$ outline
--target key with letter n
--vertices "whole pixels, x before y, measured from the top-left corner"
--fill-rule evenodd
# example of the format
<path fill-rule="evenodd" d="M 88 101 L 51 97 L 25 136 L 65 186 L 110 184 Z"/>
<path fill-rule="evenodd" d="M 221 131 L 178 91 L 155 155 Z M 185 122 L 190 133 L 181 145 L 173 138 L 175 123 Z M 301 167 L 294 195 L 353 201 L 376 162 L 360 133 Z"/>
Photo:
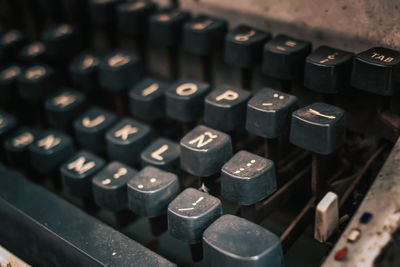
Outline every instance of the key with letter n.
<path fill-rule="evenodd" d="M 230 136 L 226 134 L 207 127 L 202 125 L 195 128 L 182 138 L 180 142 L 181 150 L 181 168 L 193 175 L 203 177 L 207 177 L 217 173 L 221 170 L 222 165 L 232 156 L 232 145 Z"/>

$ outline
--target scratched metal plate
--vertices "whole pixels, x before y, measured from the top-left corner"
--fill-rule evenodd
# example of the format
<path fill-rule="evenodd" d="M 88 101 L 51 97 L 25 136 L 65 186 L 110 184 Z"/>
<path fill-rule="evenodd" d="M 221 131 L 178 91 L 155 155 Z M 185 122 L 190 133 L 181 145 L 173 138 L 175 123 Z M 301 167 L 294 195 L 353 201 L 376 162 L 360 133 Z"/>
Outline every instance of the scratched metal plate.
<path fill-rule="evenodd" d="M 400 49 L 400 0 L 332 0 L 328 1 L 320 0 L 294 0 L 290 1 L 274 0 L 180 0 L 180 4 L 183 9 L 188 9 L 195 13 L 204 13 L 227 19 L 232 27 L 244 23 L 277 33 L 286 33 L 294 37 L 306 39 L 312 41 L 315 47 L 321 44 L 326 44 L 339 48 L 356 52 L 378 45 Z M 168 0 L 157 0 L 162 5 L 168 4 Z"/>

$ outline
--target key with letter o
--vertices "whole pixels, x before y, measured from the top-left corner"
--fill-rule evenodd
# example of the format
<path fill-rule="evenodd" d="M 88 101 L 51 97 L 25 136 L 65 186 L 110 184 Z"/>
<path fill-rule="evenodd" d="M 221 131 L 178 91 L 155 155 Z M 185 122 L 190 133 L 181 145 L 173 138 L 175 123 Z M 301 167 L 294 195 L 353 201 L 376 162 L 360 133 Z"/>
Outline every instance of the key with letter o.
<path fill-rule="evenodd" d="M 191 122 L 195 120 L 202 114 L 203 110 L 204 102 L 204 98 L 210 90 L 210 85 L 206 83 L 202 83 L 191 81 L 182 80 L 172 84 L 166 92 L 166 111 L 168 116 L 173 119 L 182 122 Z"/>

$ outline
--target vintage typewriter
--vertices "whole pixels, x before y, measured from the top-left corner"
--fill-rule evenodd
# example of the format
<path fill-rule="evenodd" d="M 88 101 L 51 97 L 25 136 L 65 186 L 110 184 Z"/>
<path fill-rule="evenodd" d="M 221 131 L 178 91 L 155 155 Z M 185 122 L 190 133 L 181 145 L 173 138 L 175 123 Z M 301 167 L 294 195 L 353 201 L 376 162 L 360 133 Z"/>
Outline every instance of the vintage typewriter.
<path fill-rule="evenodd" d="M 361 266 L 400 266 L 399 246 L 400 204 L 400 107 L 398 93 L 400 80 L 400 0 L 363 1 L 189 0 L 129 1 L 111 0 L 0 0 L 0 266 Z"/>

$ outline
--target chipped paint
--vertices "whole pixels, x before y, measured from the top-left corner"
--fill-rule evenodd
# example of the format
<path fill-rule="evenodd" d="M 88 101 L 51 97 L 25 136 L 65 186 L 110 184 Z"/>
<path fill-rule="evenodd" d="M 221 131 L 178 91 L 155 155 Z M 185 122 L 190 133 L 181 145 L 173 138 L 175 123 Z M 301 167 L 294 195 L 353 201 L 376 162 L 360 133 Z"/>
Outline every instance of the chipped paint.
<path fill-rule="evenodd" d="M 385 247 L 394 239 L 393 234 L 400 225 L 400 214 L 399 210 L 400 204 L 400 169 L 400 139 L 399 139 L 385 163 L 367 195 L 339 240 L 328 257 L 323 266 L 330 267 L 341 266 L 375 266 L 375 262 L 383 252 Z M 334 252 L 345 246 L 348 248 L 348 254 L 345 262 L 338 262 L 334 260 Z M 355 228 L 359 229 L 363 233 L 363 237 L 358 242 L 352 243 L 347 243 L 347 238 Z M 365 211 L 372 213 L 373 217 L 367 224 L 360 223 L 359 219 Z M 396 253 L 393 260 L 400 261 L 399 253 Z"/>

